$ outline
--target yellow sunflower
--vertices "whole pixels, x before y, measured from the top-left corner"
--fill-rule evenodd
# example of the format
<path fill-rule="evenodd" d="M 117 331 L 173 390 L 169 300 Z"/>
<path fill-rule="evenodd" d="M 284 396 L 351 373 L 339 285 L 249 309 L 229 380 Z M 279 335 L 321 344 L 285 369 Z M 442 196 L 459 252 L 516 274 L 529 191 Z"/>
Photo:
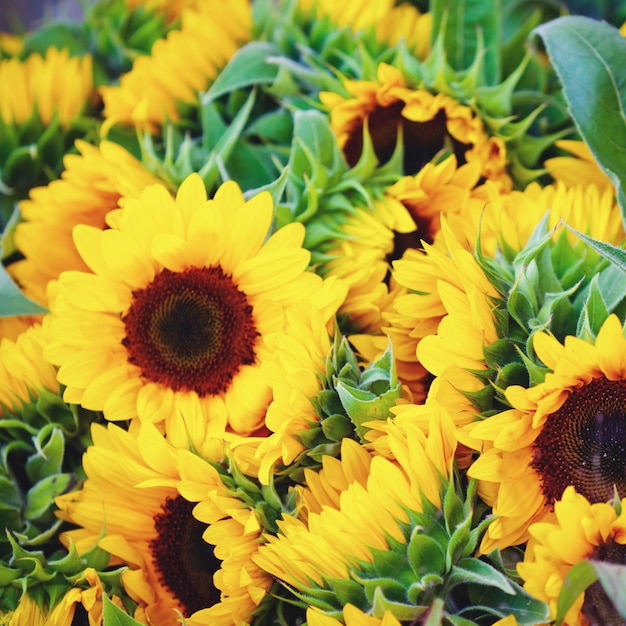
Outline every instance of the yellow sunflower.
<path fill-rule="evenodd" d="M 227 427 L 238 434 L 250 434 L 262 425 L 271 393 L 259 366 L 273 354 L 262 338 L 283 328 L 285 312 L 296 303 L 311 298 L 312 305 L 335 311 L 346 292 L 327 293 L 320 277 L 306 270 L 311 254 L 303 248 L 304 226 L 298 223 L 288 224 L 266 240 L 273 216 L 273 203 L 267 191 L 246 202 L 236 182 L 226 182 L 208 202 L 202 179 L 194 173 L 183 182 L 175 198 L 160 184 L 146 188 L 139 198 L 131 198 L 107 216 L 108 231 L 80 224 L 74 230 L 74 240 L 81 256 L 92 272 L 64 271 L 58 281 L 58 294 L 52 301 L 52 339 L 45 356 L 59 366 L 58 380 L 65 386 L 64 400 L 103 413 L 108 420 L 125 420 L 137 417 L 155 422 L 200 422 L 211 425 L 209 434 L 223 434 Z"/>
<path fill-rule="evenodd" d="M 554 505 L 554 515 L 549 521 L 534 523 L 529 530 L 531 538 L 524 555 L 524 561 L 517 566 L 518 572 L 524 581 L 524 588 L 531 594 L 549 604 L 553 620 L 556 616 L 559 595 L 563 587 L 565 577 L 574 565 L 588 559 L 622 565 L 626 564 L 626 498 L 621 499 L 621 514 L 617 513 L 613 505 L 603 502 L 591 503 L 571 485 L 565 488 L 561 497 Z M 622 624 L 623 620 L 599 582 L 595 582 L 578 597 L 566 615 L 563 624 L 571 626 L 590 626 L 598 624 Z"/>
<path fill-rule="evenodd" d="M 122 196 L 138 196 L 145 187 L 158 181 L 139 161 L 120 145 L 105 140 L 97 147 L 79 139 L 76 144 L 79 153 L 65 156 L 62 178 L 51 182 L 47 186 L 34 188 L 30 192 L 30 199 L 20 202 L 20 209 L 24 222 L 18 224 L 15 234 L 15 245 L 26 259 L 12 264 L 8 268 L 27 296 L 47 307 L 46 289 L 49 281 L 56 279 L 64 270 L 76 270 L 87 271 L 87 267 L 77 251 L 72 239 L 72 230 L 78 223 L 102 228 L 106 226 L 105 217 L 108 212 L 117 207 Z"/>
<path fill-rule="evenodd" d="M 115 561 L 129 566 L 122 579 L 127 592 L 138 604 L 135 617 L 144 623 L 174 626 L 179 623 L 181 612 L 191 626 L 204 626 L 236 623 L 255 609 L 273 582 L 250 561 L 250 554 L 258 548 L 261 530 L 256 516 L 240 501 L 229 496 L 216 469 L 205 460 L 186 450 L 174 448 L 161 436 L 153 425 L 146 423 L 131 433 L 112 424 L 92 426 L 93 443 L 84 455 L 83 465 L 87 478 L 81 490 L 58 497 L 59 517 L 80 527 L 61 535 L 64 542 L 73 541 L 81 554 L 96 543 L 114 557 Z"/>
<path fill-rule="evenodd" d="M 309 608 L 306 613 L 308 626 L 337 626 L 344 624 L 347 626 L 401 626 L 401 622 L 395 617 L 391 611 L 385 611 L 383 618 L 374 617 L 365 613 L 355 606 L 351 604 L 346 604 L 342 612 L 342 620 L 337 620 L 314 608 Z"/>
<path fill-rule="evenodd" d="M 483 354 L 483 346 L 498 339 L 493 313 L 493 300 L 499 296 L 473 256 L 451 231 L 443 216 L 441 237 L 446 247 L 430 245 L 424 242 L 424 249 L 407 249 L 401 259 L 393 263 L 393 279 L 408 292 L 396 297 L 390 310 L 383 313 L 384 320 L 383 331 L 390 337 L 398 364 L 398 372 L 401 380 L 410 386 L 414 402 L 423 399 L 432 375 L 439 376 L 448 366 L 455 365 L 457 369 L 487 370 Z M 375 349 L 383 347 L 367 336 L 350 337 L 361 354 L 369 358 Z"/>
<path fill-rule="evenodd" d="M 62 126 L 67 125 L 81 114 L 93 91 L 92 61 L 89 55 L 82 57 L 70 57 L 68 49 L 60 50 L 50 46 L 43 57 L 35 52 L 22 61 L 16 58 L 0 61 L 0 91 L 3 95 L 0 101 L 0 116 L 5 123 L 19 125 L 27 121 L 36 110 L 40 119 L 44 126 L 49 125 L 56 114 Z"/>
<path fill-rule="evenodd" d="M 154 132 L 167 120 L 176 121 L 180 118 L 176 103 L 197 104 L 201 93 L 206 90 L 221 69 L 240 47 L 250 38 L 251 18 L 250 3 L 245 0 L 209 0 L 198 4 L 198 10 L 183 11 L 181 28 L 170 32 L 165 39 L 158 40 L 154 45 L 150 55 L 140 56 L 136 60 L 131 71 L 121 76 L 119 86 L 103 86 L 100 90 L 104 101 L 105 133 L 110 126 L 117 123 L 137 126 Z"/>
<path fill-rule="evenodd" d="M 39 390 L 44 389 L 58 393 L 60 388 L 56 378 L 56 368 L 46 361 L 42 356 L 50 338 L 49 324 L 50 320 L 47 315 L 41 322 L 33 325 L 21 333 L 14 341 L 5 337 L 0 340 L 0 416 L 3 412 L 2 407 L 9 410 L 14 410 L 31 401 L 39 396 Z"/>
<path fill-rule="evenodd" d="M 331 124 L 348 163 L 353 167 L 357 162 L 363 149 L 363 132 L 366 125 L 372 140 L 376 156 L 381 163 L 388 161 L 394 151 L 400 130 L 404 145 L 404 169 L 407 174 L 415 174 L 436 155 L 445 148 L 451 148 L 460 163 L 479 163 L 481 176 L 495 182 L 501 189 L 510 189 L 512 182 L 506 171 L 506 149 L 501 138 L 487 136 L 481 119 L 468 107 L 443 94 L 433 94 L 426 90 L 408 88 L 401 71 L 382 62 L 378 68 L 377 81 L 345 81 L 344 86 L 349 95 L 345 97 L 337 93 L 321 92 L 320 99 L 330 112 Z"/>
<path fill-rule="evenodd" d="M 442 481 L 449 475 L 456 445 L 452 423 L 448 420 L 432 420 L 428 437 L 418 427 L 407 422 L 402 429 L 393 423 L 389 424 L 389 441 L 394 460 L 376 456 L 370 462 L 366 484 L 360 479 L 352 480 L 341 493 L 338 506 L 322 506 L 320 512 L 309 511 L 306 522 L 289 516 L 278 522 L 281 533 L 275 537 L 268 537 L 268 543 L 260 547 L 253 559 L 262 569 L 296 589 L 308 588 L 312 583 L 323 588 L 325 578 L 349 578 L 355 559 L 372 564 L 375 550 L 388 550 L 392 539 L 404 545 L 406 538 L 401 526 L 409 522 L 407 511 L 423 512 L 423 498 L 430 500 L 435 506 L 439 506 Z M 338 474 L 335 467 L 331 474 L 348 476 L 346 468 Z"/>
<path fill-rule="evenodd" d="M 299 0 L 298 6 L 301 11 L 318 18 L 323 16 L 327 17 L 339 28 L 349 28 L 354 32 L 374 27 L 378 39 L 394 46 L 402 39 L 406 41 L 408 47 L 420 59 L 425 59 L 429 52 L 432 26 L 432 18 L 430 14 L 423 14 L 415 7 L 409 4 L 394 6 L 394 0 L 384 0 L 374 3 L 368 0 L 340 0 L 339 2 L 331 0 Z"/>
<path fill-rule="evenodd" d="M 614 314 L 603 323 L 594 344 L 569 335 L 563 344 L 547 333 L 535 333 L 533 345 L 536 354 L 551 371 L 542 383 L 527 389 L 519 386 L 509 386 L 504 393 L 512 408 L 465 427 L 459 435 L 461 442 L 482 453 L 467 472 L 479 481 L 479 492 L 498 518 L 488 528 L 481 547 L 486 554 L 496 547 L 502 548 L 523 543 L 529 539 L 529 526 L 546 518 L 569 484 L 573 485 L 579 493 L 593 503 L 606 501 L 612 497 L 616 488 L 620 497 L 626 494 L 623 416 L 626 405 L 626 341 L 620 321 Z"/>
<path fill-rule="evenodd" d="M 96 571 L 89 566 L 82 572 L 81 577 L 90 587 L 83 589 L 76 586 L 71 589 L 59 600 L 51 611 L 46 611 L 35 601 L 26 594 L 23 595 L 18 606 L 8 622 L 8 626 L 71 626 L 74 622 L 76 610 L 80 604 L 84 611 L 84 615 L 88 621 L 88 626 L 100 626 L 103 622 L 102 584 Z M 111 599 L 116 605 L 121 606 L 120 599 L 115 596 Z M 85 618 L 81 616 L 83 623 Z"/>
<path fill-rule="evenodd" d="M 20 55 L 23 49 L 23 37 L 9 32 L 0 32 L 0 58 L 7 56 L 8 57 L 14 57 Z"/>
<path fill-rule="evenodd" d="M 201 6 L 204 0 L 125 0 L 125 6 L 135 11 L 140 8 L 161 14 L 165 14 L 169 22 L 175 21 L 186 9 L 198 10 Z"/>
<path fill-rule="evenodd" d="M 549 158 L 544 161 L 544 166 L 555 181 L 561 181 L 569 187 L 581 185 L 595 185 L 602 189 L 613 186 L 609 179 L 599 166 L 588 147 L 583 141 L 573 140 L 560 140 L 555 142 L 555 146 L 571 154 L 573 156 L 560 156 Z"/>

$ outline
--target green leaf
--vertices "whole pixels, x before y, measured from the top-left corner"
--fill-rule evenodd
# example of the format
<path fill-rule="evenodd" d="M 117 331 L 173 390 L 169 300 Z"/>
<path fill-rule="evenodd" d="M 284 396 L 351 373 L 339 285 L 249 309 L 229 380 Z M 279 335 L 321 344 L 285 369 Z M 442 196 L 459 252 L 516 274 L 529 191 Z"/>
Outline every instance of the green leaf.
<path fill-rule="evenodd" d="M 433 573 L 439 574 L 444 572 L 446 567 L 445 553 L 440 544 L 434 539 L 426 535 L 419 534 L 420 528 L 414 528 L 411 538 L 407 547 L 407 557 L 415 575 L 421 577 L 427 574 Z"/>
<path fill-rule="evenodd" d="M 140 626 L 142 623 L 135 620 L 112 602 L 108 596 L 104 593 L 103 598 L 103 626 Z"/>
<path fill-rule="evenodd" d="M 565 223 L 564 222 L 565 227 L 572 232 L 603 257 L 618 267 L 623 271 L 626 272 L 626 251 L 609 243 L 601 241 L 584 234 Z"/>
<path fill-rule="evenodd" d="M 444 47 L 446 51 L 446 60 L 456 71 L 468 70 L 478 56 L 484 55 L 483 61 L 484 80 L 485 84 L 494 85 L 500 81 L 500 2 L 496 0 L 435 0 L 430 3 L 429 10 L 433 16 L 433 38 L 439 34 L 444 24 Z"/>
<path fill-rule="evenodd" d="M 592 563 L 588 561 L 581 561 L 573 566 L 564 578 L 563 585 L 557 601 L 556 626 L 560 626 L 569 610 L 580 595 L 592 584 L 598 579 L 598 575 Z"/>
<path fill-rule="evenodd" d="M 613 563 L 597 561 L 592 560 L 591 562 L 598 577 L 599 581 L 616 609 L 626 621 L 626 566 Z"/>
<path fill-rule="evenodd" d="M 461 584 L 473 583 L 499 589 L 508 594 L 514 594 L 515 590 L 508 578 L 487 562 L 481 560 L 476 558 L 466 558 L 460 560 L 457 565 L 453 565 L 451 573 L 446 582 L 450 587 Z"/>
<path fill-rule="evenodd" d="M 602 324 L 608 316 L 608 312 L 598 285 L 599 275 L 595 274 L 591 280 L 586 298 L 579 318 L 576 333 L 578 337 L 587 336 L 591 338 L 595 338 Z"/>
<path fill-rule="evenodd" d="M 563 91 L 576 126 L 592 153 L 615 187 L 623 218 L 626 224 L 626 193 L 624 186 L 626 179 L 626 117 L 625 112 L 626 86 L 626 67 L 623 61 L 626 56 L 626 41 L 618 29 L 604 22 L 580 16 L 563 16 L 540 26 L 534 31 L 543 39 L 551 62 L 554 67 L 563 87 Z"/>
<path fill-rule="evenodd" d="M 254 41 L 239 49 L 231 59 L 202 98 L 203 105 L 227 93 L 255 85 L 273 83 L 278 73 L 278 65 L 268 62 L 269 58 L 280 53 L 274 45 L 264 41 Z"/>
<path fill-rule="evenodd" d="M 24 517 L 30 520 L 36 520 L 42 516 L 54 506 L 54 498 L 64 492 L 69 484 L 72 477 L 72 474 L 57 474 L 45 478 L 41 480 L 28 491 Z"/>
<path fill-rule="evenodd" d="M 47 310 L 25 296 L 7 272 L 4 266 L 0 265 L 0 317 L 10 317 L 20 315 L 30 315 L 45 314 Z"/>

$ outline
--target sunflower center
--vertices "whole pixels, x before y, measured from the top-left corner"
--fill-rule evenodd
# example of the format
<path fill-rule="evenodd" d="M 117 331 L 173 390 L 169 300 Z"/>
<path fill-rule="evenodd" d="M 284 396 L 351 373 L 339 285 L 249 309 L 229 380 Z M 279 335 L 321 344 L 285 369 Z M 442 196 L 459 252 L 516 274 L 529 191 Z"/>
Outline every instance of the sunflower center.
<path fill-rule="evenodd" d="M 586 619 L 586 623 L 591 625 L 600 624 L 623 624 L 623 618 L 616 608 L 599 581 L 595 581 L 585 592 L 583 605 L 581 611 Z M 626 565 L 626 545 L 622 545 L 611 540 L 607 542 L 595 547 L 589 558 L 595 560 L 623 565 Z"/>
<path fill-rule="evenodd" d="M 402 110 L 405 106 L 404 102 L 397 102 L 387 107 L 378 107 L 367 116 L 369 130 L 376 157 L 381 165 L 389 161 L 395 149 L 398 138 L 398 129 L 402 128 L 404 155 L 403 167 L 405 175 L 413 175 L 420 171 L 424 165 L 433 159 L 444 147 L 453 150 L 460 164 L 466 163 L 465 152 L 469 146 L 461 143 L 450 136 L 447 130 L 447 120 L 445 111 L 441 110 L 436 113 L 431 120 L 420 122 L 409 120 L 402 116 Z M 351 131 L 344 147 L 344 153 L 348 163 L 352 168 L 358 161 L 362 152 L 364 123 L 360 120 Z"/>
<path fill-rule="evenodd" d="M 122 342 L 129 354 L 128 360 L 140 368 L 144 377 L 174 390 L 195 391 L 199 396 L 216 395 L 225 392 L 241 366 L 255 363 L 254 345 L 258 335 L 250 306 L 245 295 L 218 266 L 200 268 L 192 267 L 181 272 L 161 271 L 146 288 L 134 291 L 131 307 L 123 318 L 126 334 Z"/>
<path fill-rule="evenodd" d="M 222 563 L 214 556 L 213 547 L 202 539 L 202 535 L 207 526 L 194 518 L 192 514 L 194 504 L 179 496 L 172 498 L 168 497 L 162 507 L 162 512 L 154 517 L 155 529 L 158 537 L 150 541 L 150 549 L 155 567 L 158 573 L 160 582 L 180 601 L 185 618 L 201 609 L 210 607 L 220 601 L 220 593 L 213 584 L 213 575 Z"/>
<path fill-rule="evenodd" d="M 534 458 L 531 465 L 541 476 L 543 493 L 549 505 L 553 505 L 561 496 L 567 485 L 572 485 L 591 502 L 605 502 L 613 497 L 615 487 L 620 497 L 626 495 L 626 380 L 610 381 L 601 376 L 592 380 L 580 388 L 573 390 L 559 410 L 549 416 L 534 445 Z"/>

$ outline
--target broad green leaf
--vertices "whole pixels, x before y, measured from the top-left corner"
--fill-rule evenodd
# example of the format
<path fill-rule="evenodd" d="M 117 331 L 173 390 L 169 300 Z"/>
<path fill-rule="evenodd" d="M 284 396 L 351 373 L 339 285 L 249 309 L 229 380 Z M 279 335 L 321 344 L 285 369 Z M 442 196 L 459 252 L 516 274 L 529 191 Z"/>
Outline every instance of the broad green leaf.
<path fill-rule="evenodd" d="M 626 40 L 617 29 L 607 23 L 580 16 L 571 15 L 558 18 L 540 26 L 534 31 L 543 39 L 551 62 L 554 67 L 563 87 L 563 91 L 576 126 L 597 161 L 615 186 L 624 221 L 626 223 L 626 140 L 626 116 L 625 111 L 626 89 Z"/>
<path fill-rule="evenodd" d="M 446 583 L 451 587 L 455 585 L 472 583 L 481 585 L 500 590 L 507 594 L 514 594 L 515 590 L 508 578 L 487 562 L 474 558 L 466 558 L 460 560 L 457 565 L 453 565 L 450 576 L 447 579 Z"/>
<path fill-rule="evenodd" d="M 421 577 L 427 574 L 432 573 L 440 574 L 444 572 L 446 567 L 444 551 L 439 543 L 434 539 L 426 535 L 420 534 L 418 528 L 415 528 L 413 532 L 407 548 L 407 557 L 412 568 L 416 576 Z"/>
<path fill-rule="evenodd" d="M 588 561 L 581 561 L 573 566 L 564 578 L 563 585 L 557 601 L 556 626 L 560 626 L 569 610 L 580 595 L 592 584 L 597 580 L 598 576 L 592 564 Z"/>
<path fill-rule="evenodd" d="M 202 99 L 203 105 L 229 92 L 260 84 L 271 84 L 276 79 L 278 72 L 278 65 L 267 62 L 270 57 L 275 56 L 278 52 L 274 45 L 261 41 L 254 41 L 238 50 L 213 83 Z"/>
<path fill-rule="evenodd" d="M 105 593 L 103 596 L 103 626 L 140 626 L 142 623 L 135 620 L 112 602 Z"/>
<path fill-rule="evenodd" d="M 483 61 L 484 82 L 490 86 L 500 82 L 500 2 L 496 0 L 435 0 L 430 3 L 429 11 L 433 14 L 433 39 L 445 25 L 444 44 L 446 52 L 446 60 L 453 69 L 460 71 L 469 69 L 476 60 L 477 55 L 484 55 Z"/>

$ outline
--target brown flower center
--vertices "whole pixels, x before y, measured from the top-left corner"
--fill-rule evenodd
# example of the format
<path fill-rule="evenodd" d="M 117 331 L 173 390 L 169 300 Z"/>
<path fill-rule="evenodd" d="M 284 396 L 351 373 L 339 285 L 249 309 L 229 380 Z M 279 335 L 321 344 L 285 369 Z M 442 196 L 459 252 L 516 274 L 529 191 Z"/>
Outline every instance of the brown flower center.
<path fill-rule="evenodd" d="M 413 175 L 420 171 L 425 164 L 430 161 L 445 147 L 453 150 L 460 165 L 466 162 L 465 153 L 469 146 L 459 142 L 449 135 L 447 129 L 447 120 L 445 111 L 441 110 L 430 120 L 423 122 L 410 121 L 402 116 L 403 102 L 397 102 L 387 107 L 379 107 L 370 113 L 367 118 L 368 128 L 376 156 L 382 166 L 390 159 L 396 147 L 399 128 L 402 128 L 404 155 L 403 169 L 405 175 Z M 344 154 L 349 166 L 354 167 L 360 158 L 363 148 L 363 137 L 364 123 L 360 120 L 354 124 L 344 148 Z"/>
<path fill-rule="evenodd" d="M 247 297 L 218 266 L 200 268 L 192 267 L 180 272 L 164 270 L 145 288 L 134 291 L 131 307 L 123 318 L 126 334 L 122 342 L 129 354 L 128 360 L 140 368 L 144 377 L 174 390 L 195 391 L 199 396 L 216 395 L 225 392 L 241 366 L 255 363 L 254 347 L 258 334 Z"/>
<path fill-rule="evenodd" d="M 618 611 L 599 581 L 595 581 L 585 592 L 583 605 L 581 611 L 588 625 L 592 626 L 601 625 L 624 624 L 624 619 Z M 626 565 L 626 545 L 619 544 L 610 539 L 606 543 L 596 546 L 589 558 L 595 560 L 622 565 Z"/>
<path fill-rule="evenodd" d="M 158 537 L 150 541 L 150 549 L 155 567 L 158 573 L 160 582 L 173 594 L 180 603 L 184 616 L 188 617 L 198 610 L 210 607 L 219 602 L 220 593 L 213 584 L 213 575 L 222 563 L 214 556 L 213 547 L 202 539 L 202 535 L 207 526 L 194 518 L 192 514 L 194 504 L 179 496 L 172 498 L 168 497 L 162 507 L 162 512 L 154 516 L 155 528 Z"/>
<path fill-rule="evenodd" d="M 592 503 L 607 501 L 613 497 L 615 487 L 620 497 L 626 496 L 626 380 L 612 381 L 599 377 L 572 391 L 560 409 L 549 416 L 534 444 L 534 459 L 531 465 L 541 476 L 543 493 L 549 505 L 560 499 L 565 488 L 571 484 Z"/>

